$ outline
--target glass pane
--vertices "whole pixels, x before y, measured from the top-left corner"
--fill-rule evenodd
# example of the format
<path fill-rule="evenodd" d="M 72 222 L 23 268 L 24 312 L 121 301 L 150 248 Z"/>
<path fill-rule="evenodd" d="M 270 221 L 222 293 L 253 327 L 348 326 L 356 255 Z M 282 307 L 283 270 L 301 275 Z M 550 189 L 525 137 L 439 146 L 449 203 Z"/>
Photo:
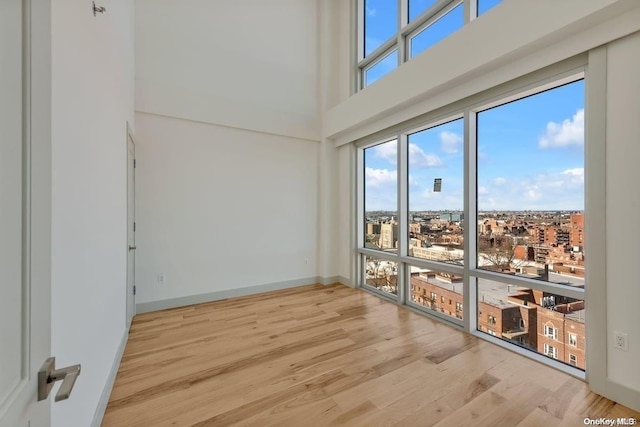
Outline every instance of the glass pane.
<path fill-rule="evenodd" d="M 478 268 L 509 274 L 516 274 L 573 286 L 584 286 L 584 90 L 584 81 L 579 81 L 479 113 L 477 125 L 478 157 L 477 177 L 478 223 Z"/>
<path fill-rule="evenodd" d="M 541 291 L 478 278 L 478 330 L 583 370 L 585 369 L 585 338 L 584 301 L 547 293 Z"/>
<path fill-rule="evenodd" d="M 398 55 L 397 50 L 395 50 L 381 60 L 377 62 L 371 67 L 365 70 L 365 74 L 364 79 L 365 83 L 365 87 L 370 85 L 385 75 L 397 68 L 398 64 Z"/>
<path fill-rule="evenodd" d="M 384 260 L 374 257 L 364 256 L 365 274 L 365 284 L 390 294 L 397 295 L 397 284 L 398 268 L 396 262 Z"/>
<path fill-rule="evenodd" d="M 495 6 L 500 3 L 501 3 L 502 0 L 478 0 L 477 5 L 477 15 L 479 16 Z"/>
<path fill-rule="evenodd" d="M 461 4 L 442 16 L 436 21 L 427 27 L 415 36 L 410 39 L 410 57 L 412 58 L 448 36 L 463 26 L 464 20 L 463 5 Z"/>
<path fill-rule="evenodd" d="M 411 276 L 410 286 L 411 301 L 424 307 L 459 319 L 463 319 L 463 279 L 462 274 L 455 274 L 447 273 L 410 266 Z"/>
<path fill-rule="evenodd" d="M 364 40 L 365 58 L 377 48 L 396 35 L 398 27 L 398 0 L 364 0 Z"/>
<path fill-rule="evenodd" d="M 462 265 L 464 253 L 464 218 L 463 207 L 464 203 L 463 120 L 459 119 L 454 121 L 412 134 L 408 136 L 409 210 L 409 242 L 408 254 L 414 257 Z"/>
<path fill-rule="evenodd" d="M 394 140 L 368 148 L 364 150 L 364 171 L 365 175 L 364 200 L 365 213 L 364 248 L 380 250 L 397 253 L 398 230 L 397 215 L 397 141 Z"/>
<path fill-rule="evenodd" d="M 408 4 L 409 16 L 409 22 L 411 22 L 421 14 L 434 5 L 438 0 L 409 0 Z"/>

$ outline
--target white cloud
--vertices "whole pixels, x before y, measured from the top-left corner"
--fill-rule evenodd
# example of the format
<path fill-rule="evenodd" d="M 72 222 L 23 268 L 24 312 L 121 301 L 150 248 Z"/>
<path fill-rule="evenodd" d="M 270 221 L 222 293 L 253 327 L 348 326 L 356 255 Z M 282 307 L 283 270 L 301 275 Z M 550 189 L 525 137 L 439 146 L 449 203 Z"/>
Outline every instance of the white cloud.
<path fill-rule="evenodd" d="M 410 166 L 423 167 L 438 167 L 443 166 L 444 162 L 436 155 L 424 152 L 418 145 L 410 143 L 409 146 L 409 162 Z"/>
<path fill-rule="evenodd" d="M 437 199 L 441 198 L 442 193 L 440 192 L 433 192 L 432 189 L 428 189 L 424 191 L 421 194 L 422 199 L 428 200 Z"/>
<path fill-rule="evenodd" d="M 572 119 L 565 119 L 561 124 L 553 122 L 548 122 L 545 134 L 539 138 L 539 147 L 543 149 L 549 148 L 564 147 L 575 145 L 576 146 L 582 146 L 584 143 L 584 109 L 580 109 L 573 115 Z"/>
<path fill-rule="evenodd" d="M 446 153 L 454 154 L 459 152 L 459 148 L 462 144 L 463 139 L 462 136 L 452 132 L 446 131 L 442 131 L 439 135 L 441 142 L 441 150 Z"/>
<path fill-rule="evenodd" d="M 574 169 L 569 169 L 564 171 L 561 175 L 564 177 L 568 178 L 572 183 L 584 183 L 584 168 L 572 168 Z"/>
<path fill-rule="evenodd" d="M 397 142 L 398 141 L 394 140 L 389 142 L 378 145 L 372 148 L 375 157 L 385 160 L 394 165 L 397 164 Z"/>
<path fill-rule="evenodd" d="M 410 143 L 409 146 L 409 162 L 410 166 L 421 167 L 439 167 L 445 163 L 436 155 L 424 152 L 424 150 L 416 144 Z M 397 141 L 396 140 L 381 144 L 373 148 L 376 157 L 387 161 L 393 165 L 397 165 Z"/>
<path fill-rule="evenodd" d="M 395 184 L 397 181 L 397 170 L 379 169 L 375 169 L 367 167 L 365 169 L 365 177 L 366 185 L 372 187 L 379 187 L 384 186 L 390 184 Z"/>
<path fill-rule="evenodd" d="M 516 178 L 497 178 L 478 184 L 478 201 L 480 209 L 506 209 L 521 210 L 525 209 L 540 210 L 552 209 L 567 210 L 582 209 L 584 205 L 584 168 L 574 168 L 561 171 L 544 173 Z"/>
<path fill-rule="evenodd" d="M 535 201 L 539 200 L 542 196 L 542 194 L 539 189 L 538 185 L 533 185 L 529 187 L 529 188 L 525 193 L 526 200 L 527 199 L 531 201 Z"/>

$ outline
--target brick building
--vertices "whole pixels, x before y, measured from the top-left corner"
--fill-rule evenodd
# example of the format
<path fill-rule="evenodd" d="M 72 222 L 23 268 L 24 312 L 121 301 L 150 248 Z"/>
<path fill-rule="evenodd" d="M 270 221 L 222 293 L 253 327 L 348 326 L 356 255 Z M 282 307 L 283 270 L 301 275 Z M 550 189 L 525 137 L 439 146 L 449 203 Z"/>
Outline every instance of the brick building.
<path fill-rule="evenodd" d="M 573 246 L 582 247 L 584 244 L 584 216 L 581 212 L 576 214 L 572 214 L 570 218 L 570 245 Z"/>
<path fill-rule="evenodd" d="M 585 369 L 585 343 L 584 302 L 535 290 L 516 287 L 504 284 L 490 286 L 482 285 L 478 292 L 478 330 L 512 342 L 581 369 Z M 411 300 L 430 309 L 461 319 L 463 306 L 462 277 L 444 275 L 433 272 L 412 273 L 411 282 Z"/>

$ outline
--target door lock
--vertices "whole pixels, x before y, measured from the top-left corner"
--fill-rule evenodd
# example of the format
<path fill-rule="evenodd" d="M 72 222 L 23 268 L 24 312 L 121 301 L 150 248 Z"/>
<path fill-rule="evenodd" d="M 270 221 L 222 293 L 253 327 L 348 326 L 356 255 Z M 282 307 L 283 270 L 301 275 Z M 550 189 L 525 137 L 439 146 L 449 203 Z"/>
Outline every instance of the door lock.
<path fill-rule="evenodd" d="M 55 401 L 65 400 L 69 398 L 77 378 L 80 374 L 81 370 L 81 365 L 75 365 L 60 369 L 55 370 L 55 357 L 49 357 L 38 372 L 38 402 L 47 399 L 55 382 L 62 380 L 62 383 L 55 397 Z"/>
<path fill-rule="evenodd" d="M 135 245 L 129 245 L 128 247 L 129 251 L 135 250 L 137 249 Z"/>

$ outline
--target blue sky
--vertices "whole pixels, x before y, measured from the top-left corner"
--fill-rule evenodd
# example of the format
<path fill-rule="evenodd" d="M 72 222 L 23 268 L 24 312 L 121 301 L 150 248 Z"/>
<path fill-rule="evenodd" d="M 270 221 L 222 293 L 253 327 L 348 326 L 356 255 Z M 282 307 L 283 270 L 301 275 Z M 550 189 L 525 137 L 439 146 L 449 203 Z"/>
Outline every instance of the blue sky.
<path fill-rule="evenodd" d="M 398 30 L 398 13 L 396 0 L 365 0 L 365 57 L 371 53 L 385 42 L 396 35 Z M 410 57 L 414 57 L 462 27 L 464 18 L 462 5 L 460 4 L 411 39 L 409 51 Z M 364 86 L 368 86 L 398 66 L 398 58 L 396 50 L 366 71 Z M 412 21 L 422 13 L 438 2 L 435 0 L 409 0 L 409 20 Z M 500 2 L 502 0 L 479 0 L 478 5 L 479 16 Z"/>
<path fill-rule="evenodd" d="M 478 114 L 478 206 L 480 210 L 584 210 L 584 81 L 579 81 L 564 86 L 482 112 Z M 460 119 L 409 136 L 409 210 L 463 210 L 463 123 Z M 396 143 L 392 141 L 365 150 L 365 210 L 396 210 L 397 186 Z M 433 192 L 434 178 L 442 178 L 442 192 Z"/>

